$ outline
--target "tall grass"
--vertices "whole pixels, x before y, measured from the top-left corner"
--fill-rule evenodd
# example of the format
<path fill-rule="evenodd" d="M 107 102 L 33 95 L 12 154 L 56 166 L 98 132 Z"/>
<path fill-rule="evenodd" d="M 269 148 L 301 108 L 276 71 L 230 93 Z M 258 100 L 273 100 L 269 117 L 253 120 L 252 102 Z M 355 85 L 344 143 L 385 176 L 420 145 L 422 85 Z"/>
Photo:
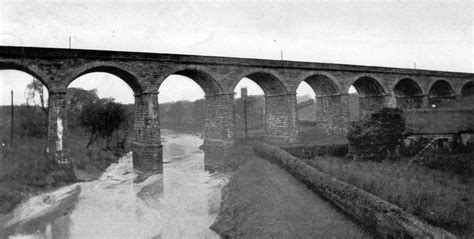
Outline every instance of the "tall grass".
<path fill-rule="evenodd" d="M 402 208 L 406 211 L 437 226 L 439 226 L 458 234 L 464 234 L 469 228 L 473 229 L 470 216 L 472 212 L 469 204 L 473 196 L 469 194 L 470 186 L 472 186 L 472 178 L 462 180 L 456 175 L 431 169 L 416 165 L 411 165 L 406 169 L 406 164 L 399 162 L 392 162 L 354 161 L 333 157 L 317 157 L 312 160 L 306 160 L 306 162 L 319 170 L 359 187 L 377 196 Z"/>
<path fill-rule="evenodd" d="M 56 162 L 48 158 L 46 154 L 46 140 L 26 137 L 24 138 L 18 139 L 13 147 L 6 146 L 2 146 L 2 149 L 0 153 L 0 177 L 1 181 L 15 181 L 24 184 L 33 184 L 36 186 L 40 186 L 44 181 L 45 175 L 55 168 Z"/>

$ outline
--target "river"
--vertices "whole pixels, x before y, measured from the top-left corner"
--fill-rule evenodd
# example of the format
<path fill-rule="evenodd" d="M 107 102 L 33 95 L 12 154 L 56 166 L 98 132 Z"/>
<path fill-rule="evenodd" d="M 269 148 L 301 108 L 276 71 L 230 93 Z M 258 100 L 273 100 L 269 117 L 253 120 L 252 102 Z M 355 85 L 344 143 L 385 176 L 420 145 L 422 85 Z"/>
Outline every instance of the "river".
<path fill-rule="evenodd" d="M 0 237 L 15 238 L 215 238 L 221 237 L 209 228 L 216 219 L 219 212 L 223 215 L 214 226 L 221 228 L 231 229 L 235 235 L 252 238 L 268 236 L 282 238 L 346 237 L 361 238 L 371 237 L 360 226 L 339 212 L 284 170 L 254 155 L 250 146 L 238 146 L 229 152 L 220 148 L 199 148 L 203 143 L 201 137 L 162 129 L 163 159 L 163 173 L 150 176 L 145 181 L 137 180 L 139 175 L 133 170 L 131 152 L 123 157 L 116 163 L 109 166 L 99 179 L 68 186 L 59 189 L 58 193 L 51 192 L 33 197 L 18 206 L 13 212 L 14 218 L 18 218 L 7 231 L 0 233 Z M 65 191 L 74 196 L 74 201 L 68 201 L 48 213 L 32 215 L 28 213 L 41 211 L 44 205 L 62 199 L 54 195 L 65 195 Z M 235 175 L 227 188 L 224 204 L 224 209 L 220 209 L 222 188 L 229 182 L 231 174 Z M 234 173 L 235 169 L 244 164 L 247 163 Z"/>
<path fill-rule="evenodd" d="M 89 182 L 77 183 L 81 189 L 78 199 L 70 213 L 65 215 L 17 226 L 8 237 L 13 238 L 181 238 L 220 238 L 209 227 L 216 218 L 221 197 L 220 193 L 228 178 L 226 174 L 210 173 L 204 170 L 204 153 L 199 148 L 203 142 L 199 137 L 188 134 L 183 134 L 162 130 L 164 165 L 162 175 L 153 175 L 143 182 L 139 183 L 133 183 L 137 175 L 133 171 L 131 153 L 127 155 L 108 168 L 99 179 Z M 39 195 L 34 198 L 44 197 Z"/>

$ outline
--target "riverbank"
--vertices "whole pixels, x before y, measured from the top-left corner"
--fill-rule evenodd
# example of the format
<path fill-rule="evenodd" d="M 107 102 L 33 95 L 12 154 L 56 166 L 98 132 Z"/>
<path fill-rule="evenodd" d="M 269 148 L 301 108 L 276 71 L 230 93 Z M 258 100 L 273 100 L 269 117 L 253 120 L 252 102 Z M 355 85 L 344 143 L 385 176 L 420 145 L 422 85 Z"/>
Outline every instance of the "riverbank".
<path fill-rule="evenodd" d="M 331 205 L 309 189 L 284 170 L 256 156 L 251 156 L 247 163 L 238 169 L 231 178 L 228 184 L 224 186 L 220 212 L 216 220 L 210 228 L 225 238 L 324 238 L 343 238 L 349 235 L 353 238 L 368 238 L 373 237 L 356 223 L 337 210 Z"/>
<path fill-rule="evenodd" d="M 0 183 L 0 215 L 9 213 L 20 203 L 26 199 L 36 195 L 48 192 L 58 188 L 78 182 L 89 181 L 99 178 L 106 168 L 116 161 L 126 153 L 126 149 L 103 149 L 98 147 L 94 147 L 87 149 L 76 147 L 71 151 L 70 158 L 73 164 L 73 168 L 62 168 L 55 164 L 47 169 L 39 168 L 36 177 L 24 179 L 18 179 L 18 177 L 9 177 L 8 172 L 2 175 L 2 180 Z M 47 160 L 38 155 L 36 160 Z M 8 169 L 4 169 L 1 171 L 8 171 Z M 41 165 L 45 165 L 44 161 Z M 36 163 L 31 162 L 32 165 Z M 38 168 L 35 164 L 34 167 Z"/>

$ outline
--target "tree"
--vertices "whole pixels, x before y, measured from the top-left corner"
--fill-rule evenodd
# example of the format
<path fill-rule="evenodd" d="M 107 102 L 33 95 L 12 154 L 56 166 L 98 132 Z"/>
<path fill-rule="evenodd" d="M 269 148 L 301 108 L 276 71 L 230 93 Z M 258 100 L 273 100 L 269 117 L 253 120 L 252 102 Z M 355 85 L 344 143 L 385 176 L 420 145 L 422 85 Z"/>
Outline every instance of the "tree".
<path fill-rule="evenodd" d="M 172 103 L 170 107 L 170 115 L 173 121 L 173 124 L 176 126 L 180 126 L 182 123 L 183 118 L 184 114 L 184 110 L 183 103 L 182 101 L 179 101 Z"/>
<path fill-rule="evenodd" d="M 113 134 L 120 126 L 124 122 L 126 118 L 125 111 L 122 106 L 116 103 L 109 101 L 99 101 L 94 103 L 89 104 L 84 107 L 79 117 L 80 124 L 86 131 L 90 133 L 90 137 L 88 142 L 86 148 L 90 147 L 91 144 L 100 137 L 106 140 L 108 148 Z"/>
<path fill-rule="evenodd" d="M 365 119 L 351 124 L 348 134 L 348 138 L 351 154 L 378 161 L 382 160 L 394 154 L 396 149 L 403 141 L 406 130 L 406 126 L 400 109 L 382 108 Z"/>
<path fill-rule="evenodd" d="M 192 120 L 193 118 L 192 125 L 193 129 L 203 129 L 205 124 L 205 109 L 206 111 L 205 100 L 203 99 L 199 99 L 192 103 L 191 109 L 192 113 Z"/>
<path fill-rule="evenodd" d="M 28 84 L 25 92 L 27 105 L 29 105 L 31 101 L 34 106 L 38 106 L 37 105 L 35 101 L 36 96 L 38 95 L 40 100 L 39 106 L 41 111 L 47 116 L 48 114 L 48 108 L 46 107 L 45 100 L 44 86 L 43 85 L 40 81 L 35 78 L 33 78 L 31 83 Z"/>
<path fill-rule="evenodd" d="M 68 88 L 66 100 L 68 108 L 68 125 L 73 128 L 77 126 L 78 118 L 82 111 L 86 106 L 101 101 L 97 95 L 97 89 L 90 90 L 86 90 L 81 88 Z"/>

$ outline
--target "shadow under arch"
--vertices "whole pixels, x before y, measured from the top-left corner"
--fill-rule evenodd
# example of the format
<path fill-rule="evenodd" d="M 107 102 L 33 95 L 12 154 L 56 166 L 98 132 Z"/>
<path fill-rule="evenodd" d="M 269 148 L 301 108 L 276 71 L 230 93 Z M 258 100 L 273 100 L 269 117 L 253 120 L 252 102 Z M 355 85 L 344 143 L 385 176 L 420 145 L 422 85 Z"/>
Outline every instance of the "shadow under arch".
<path fill-rule="evenodd" d="M 356 90 L 360 97 L 375 96 L 380 96 L 385 94 L 385 91 L 382 85 L 375 78 L 368 76 L 363 76 L 358 78 L 351 84 Z"/>
<path fill-rule="evenodd" d="M 470 81 L 466 83 L 465 83 L 462 88 L 461 91 L 461 95 L 464 97 L 470 97 L 474 96 L 474 81 Z"/>
<path fill-rule="evenodd" d="M 444 80 L 438 80 L 433 83 L 429 89 L 428 93 L 429 101 L 429 105 L 433 108 L 442 108 L 449 107 L 453 106 L 455 99 L 455 94 L 452 86 L 448 81 Z"/>
<path fill-rule="evenodd" d="M 428 95 L 433 97 L 437 97 L 450 96 L 454 95 L 454 91 L 453 88 L 449 82 L 445 80 L 438 80 L 432 84 L 428 92 Z"/>
<path fill-rule="evenodd" d="M 379 80 L 371 76 L 365 75 L 359 77 L 351 84 L 347 90 L 349 94 L 349 111 L 350 119 L 356 121 L 365 118 L 373 112 L 381 108 L 386 107 L 387 103 L 386 92 L 381 84 Z M 354 87 L 357 93 L 358 94 L 350 94 L 349 92 L 350 86 Z"/>
<path fill-rule="evenodd" d="M 139 94 L 143 92 L 143 88 L 142 87 L 135 76 L 129 72 L 120 68 L 113 66 L 107 66 L 103 65 L 105 66 L 98 66 L 92 67 L 76 75 L 69 81 L 67 85 L 69 86 L 73 81 L 84 75 L 91 73 L 108 73 L 113 75 L 121 79 L 131 88 L 134 93 L 135 94 Z"/>
<path fill-rule="evenodd" d="M 403 78 L 397 82 L 393 89 L 393 92 L 396 98 L 396 106 L 400 108 L 420 108 L 422 104 L 423 94 L 421 88 L 417 82 L 410 78 Z"/>
<path fill-rule="evenodd" d="M 328 76 L 324 74 L 315 73 L 303 79 L 300 83 L 305 82 L 311 87 L 316 95 L 317 96 L 334 95 L 339 93 L 339 87 L 336 83 L 335 80 Z"/>
<path fill-rule="evenodd" d="M 273 74 L 268 72 L 262 71 L 254 71 L 254 72 L 243 74 L 235 84 L 233 87 L 233 90 L 243 78 L 247 78 L 255 82 L 263 91 L 266 96 L 287 94 L 288 92 L 287 88 L 285 86 L 280 79 Z"/>

